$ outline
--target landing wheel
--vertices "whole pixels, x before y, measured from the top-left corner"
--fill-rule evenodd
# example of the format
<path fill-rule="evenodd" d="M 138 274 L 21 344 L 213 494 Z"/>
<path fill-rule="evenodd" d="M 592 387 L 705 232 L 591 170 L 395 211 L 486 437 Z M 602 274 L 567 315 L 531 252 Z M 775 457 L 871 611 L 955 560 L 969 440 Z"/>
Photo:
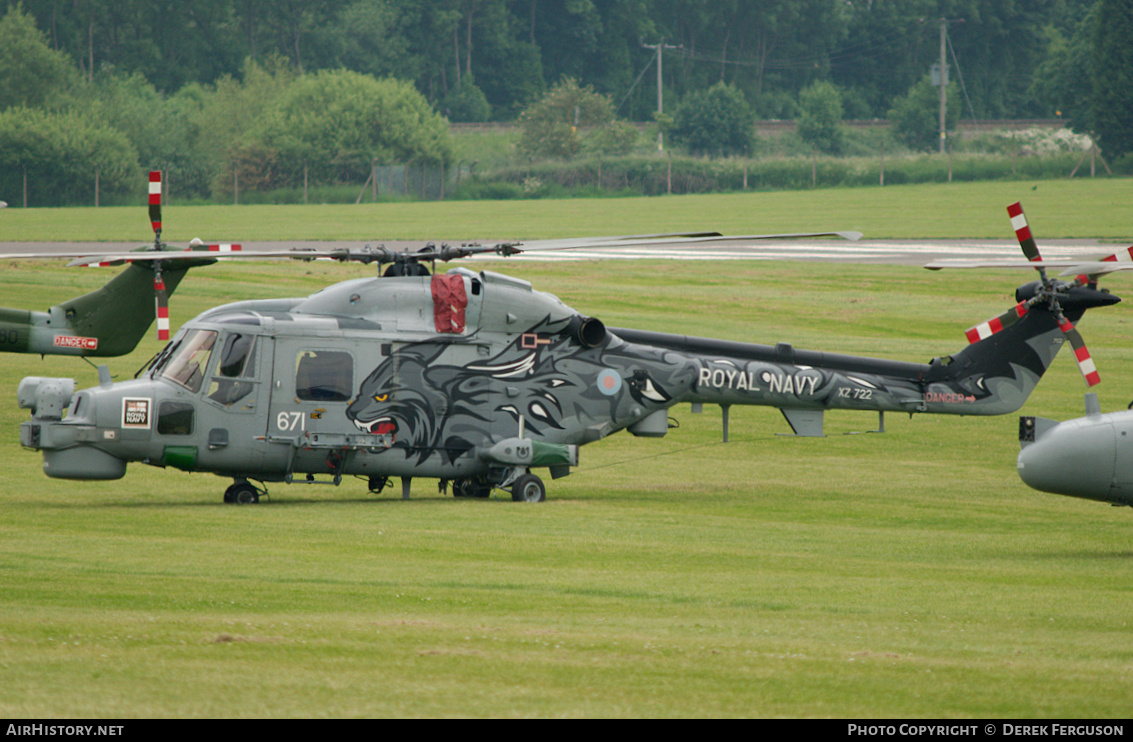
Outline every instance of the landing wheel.
<path fill-rule="evenodd" d="M 224 502 L 231 504 L 253 504 L 259 502 L 260 493 L 254 486 L 247 482 L 240 482 L 234 484 L 227 488 L 224 495 Z"/>
<path fill-rule="evenodd" d="M 546 492 L 544 484 L 538 476 L 528 473 L 517 478 L 514 482 L 511 489 L 513 501 L 520 502 L 542 502 L 545 500 Z"/>

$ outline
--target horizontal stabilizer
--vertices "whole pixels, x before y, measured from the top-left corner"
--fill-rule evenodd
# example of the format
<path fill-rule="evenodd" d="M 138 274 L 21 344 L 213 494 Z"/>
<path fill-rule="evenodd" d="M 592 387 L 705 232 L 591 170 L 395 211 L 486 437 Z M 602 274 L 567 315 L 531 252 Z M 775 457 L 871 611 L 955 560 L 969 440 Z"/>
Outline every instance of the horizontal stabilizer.
<path fill-rule="evenodd" d="M 805 437 L 824 437 L 823 426 L 823 420 L 824 410 L 780 408 L 782 413 L 796 436 Z"/>

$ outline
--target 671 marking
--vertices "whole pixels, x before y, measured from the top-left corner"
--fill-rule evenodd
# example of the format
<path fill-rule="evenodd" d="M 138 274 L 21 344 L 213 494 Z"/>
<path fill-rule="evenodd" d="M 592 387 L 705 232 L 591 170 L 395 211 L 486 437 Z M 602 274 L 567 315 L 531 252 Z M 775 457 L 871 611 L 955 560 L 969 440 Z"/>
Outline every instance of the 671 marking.
<path fill-rule="evenodd" d="M 288 412 L 284 411 L 279 413 L 276 420 L 276 425 L 279 430 L 289 432 L 305 430 L 304 415 L 302 412 Z"/>

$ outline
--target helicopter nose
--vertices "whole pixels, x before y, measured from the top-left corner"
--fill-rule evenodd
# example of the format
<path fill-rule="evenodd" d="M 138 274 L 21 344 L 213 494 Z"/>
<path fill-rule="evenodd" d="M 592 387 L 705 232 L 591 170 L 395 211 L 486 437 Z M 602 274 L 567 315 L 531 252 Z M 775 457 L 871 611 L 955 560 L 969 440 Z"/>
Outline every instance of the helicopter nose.
<path fill-rule="evenodd" d="M 1038 440 L 1025 446 L 1018 455 L 1017 470 L 1022 480 L 1030 487 L 1045 492 L 1106 501 L 1112 499 L 1116 459 L 1114 426 L 1106 417 L 1094 417 L 1063 422 L 1046 431 Z"/>

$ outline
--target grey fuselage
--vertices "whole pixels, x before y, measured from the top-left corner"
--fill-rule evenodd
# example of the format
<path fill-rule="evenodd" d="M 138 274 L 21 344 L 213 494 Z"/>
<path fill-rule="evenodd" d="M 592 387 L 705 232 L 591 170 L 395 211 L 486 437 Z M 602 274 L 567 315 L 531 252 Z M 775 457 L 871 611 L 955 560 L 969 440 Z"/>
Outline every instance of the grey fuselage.
<path fill-rule="evenodd" d="M 1028 486 L 1041 491 L 1123 505 L 1133 506 L 1133 410 L 1101 414 L 1095 394 L 1086 394 L 1087 416 L 1062 422 L 1037 417 L 1023 417 L 1020 421 L 1021 450 L 1017 458 L 1017 469 L 1021 478 Z"/>
<path fill-rule="evenodd" d="M 781 409 L 792 426 L 821 430 L 822 410 L 847 409 L 977 415 L 1003 414 L 1019 409 L 1063 343 L 1054 317 L 1036 309 L 1008 330 L 930 363 L 910 363 L 624 329 L 607 329 L 526 282 L 498 274 L 458 268 L 442 275 L 370 278 L 340 282 L 306 298 L 238 302 L 213 309 L 185 324 L 153 366 L 137 380 L 99 385 L 70 396 L 57 379 L 27 379 L 21 386 L 21 404 L 34 412 L 21 427 L 21 443 L 44 452 L 44 470 L 51 477 L 103 480 L 122 476 L 129 461 L 264 481 L 291 481 L 295 475 L 317 474 L 462 479 L 491 476 L 508 467 L 549 467 L 556 476 L 577 464 L 577 447 L 622 430 L 655 438 L 668 431 L 668 409 L 677 403 L 768 405 Z"/>

